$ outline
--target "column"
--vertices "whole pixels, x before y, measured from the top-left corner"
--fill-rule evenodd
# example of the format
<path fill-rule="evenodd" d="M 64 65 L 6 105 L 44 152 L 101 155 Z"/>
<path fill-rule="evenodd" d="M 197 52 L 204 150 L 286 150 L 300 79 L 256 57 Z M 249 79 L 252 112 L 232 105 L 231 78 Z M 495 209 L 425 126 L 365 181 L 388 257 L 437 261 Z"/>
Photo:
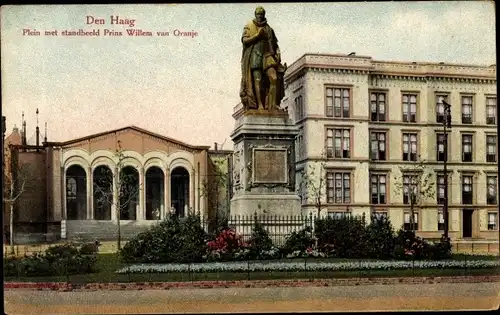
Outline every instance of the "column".
<path fill-rule="evenodd" d="M 140 166 L 139 171 L 139 208 L 136 215 L 136 219 L 139 220 L 145 220 L 145 179 L 144 168 Z"/>
<path fill-rule="evenodd" d="M 194 175 L 195 182 L 194 185 L 194 195 L 195 195 L 193 207 L 196 212 L 200 210 L 199 202 L 198 198 L 199 192 L 198 178 L 199 176 L 198 172 L 195 172 Z"/>
<path fill-rule="evenodd" d="M 62 211 L 61 216 L 61 238 L 66 240 L 67 236 L 67 229 L 66 222 L 67 218 L 66 213 L 66 178 L 65 171 L 63 166 L 62 165 L 60 169 L 61 175 L 60 179 L 61 183 L 60 187 L 61 193 L 61 203 L 62 201 L 61 207 Z"/>
<path fill-rule="evenodd" d="M 63 209 L 62 217 L 65 220 L 67 220 L 67 211 L 66 192 L 66 174 L 65 170 L 63 166 L 61 166 L 61 177 L 62 181 L 61 186 L 62 211 Z"/>
<path fill-rule="evenodd" d="M 190 198 L 189 207 L 196 211 L 195 206 L 195 182 L 194 169 L 192 169 L 190 173 Z"/>
<path fill-rule="evenodd" d="M 164 209 L 163 213 L 161 214 L 161 218 L 164 219 L 166 218 L 170 211 L 171 206 L 170 197 L 170 168 L 165 168 L 167 169 L 163 169 L 164 175 L 164 205 L 163 209 Z"/>
<path fill-rule="evenodd" d="M 93 219 L 92 208 L 92 202 L 93 198 L 92 197 L 93 192 L 93 187 L 92 183 L 93 179 L 92 178 L 92 171 L 91 167 L 88 167 L 87 171 L 86 182 L 87 202 L 87 217 L 86 215 L 87 220 L 91 220 Z"/>
<path fill-rule="evenodd" d="M 118 215 L 117 217 L 118 211 L 117 207 L 118 197 L 118 189 L 117 185 L 118 173 L 118 168 L 115 168 L 114 172 L 113 173 L 113 199 L 111 207 L 111 220 L 117 221 L 118 219 Z"/>

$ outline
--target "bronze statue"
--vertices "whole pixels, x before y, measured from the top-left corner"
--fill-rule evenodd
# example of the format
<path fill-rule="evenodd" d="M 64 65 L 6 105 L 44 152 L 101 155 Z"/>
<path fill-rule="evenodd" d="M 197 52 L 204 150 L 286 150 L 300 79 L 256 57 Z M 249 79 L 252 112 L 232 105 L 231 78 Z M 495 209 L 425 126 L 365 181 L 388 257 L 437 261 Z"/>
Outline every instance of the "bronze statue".
<path fill-rule="evenodd" d="M 255 11 L 255 19 L 249 22 L 244 28 L 242 38 L 243 48 L 241 64 L 242 70 L 242 75 L 240 93 L 240 97 L 245 110 L 253 109 L 273 111 L 274 110 L 280 110 L 280 103 L 284 96 L 284 85 L 283 78 L 286 67 L 281 64 L 281 57 L 277 39 L 273 30 L 267 23 L 265 16 L 265 11 L 263 7 L 257 7 Z"/>

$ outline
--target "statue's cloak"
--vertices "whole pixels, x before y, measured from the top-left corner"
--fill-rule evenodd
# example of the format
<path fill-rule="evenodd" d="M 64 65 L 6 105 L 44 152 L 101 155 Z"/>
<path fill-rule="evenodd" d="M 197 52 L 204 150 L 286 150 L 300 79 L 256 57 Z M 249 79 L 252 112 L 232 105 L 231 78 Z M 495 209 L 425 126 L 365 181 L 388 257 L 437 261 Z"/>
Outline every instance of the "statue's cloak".
<path fill-rule="evenodd" d="M 258 32 L 258 26 L 253 22 L 255 21 L 250 21 L 244 28 L 241 40 L 242 40 L 243 47 L 241 63 L 241 70 L 242 72 L 240 90 L 240 95 L 241 101 L 245 109 L 253 108 L 257 108 L 255 93 L 253 85 L 252 72 L 250 61 L 255 44 L 245 45 L 243 42 L 244 39 L 249 38 L 255 36 Z"/>

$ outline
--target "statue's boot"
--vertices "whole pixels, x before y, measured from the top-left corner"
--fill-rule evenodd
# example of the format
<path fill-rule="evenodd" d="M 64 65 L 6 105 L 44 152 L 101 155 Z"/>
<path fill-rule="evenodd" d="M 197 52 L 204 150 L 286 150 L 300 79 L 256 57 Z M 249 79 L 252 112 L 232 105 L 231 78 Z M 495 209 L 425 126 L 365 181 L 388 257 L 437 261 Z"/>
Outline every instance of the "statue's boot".
<path fill-rule="evenodd" d="M 269 88 L 268 97 L 269 104 L 268 105 L 269 110 L 270 109 L 275 109 L 279 108 L 279 104 L 277 104 L 277 92 L 276 85 L 272 84 L 271 85 Z"/>
<path fill-rule="evenodd" d="M 260 81 L 256 81 L 255 84 L 256 100 L 258 105 L 258 109 L 260 110 L 264 109 L 263 103 L 262 100 L 262 96 L 260 84 Z"/>

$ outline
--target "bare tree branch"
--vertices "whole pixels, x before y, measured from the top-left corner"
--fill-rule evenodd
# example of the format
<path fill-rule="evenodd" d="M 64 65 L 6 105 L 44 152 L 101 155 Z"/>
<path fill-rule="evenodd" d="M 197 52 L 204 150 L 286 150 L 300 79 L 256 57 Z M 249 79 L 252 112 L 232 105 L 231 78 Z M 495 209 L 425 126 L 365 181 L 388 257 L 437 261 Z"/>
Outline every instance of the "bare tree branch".
<path fill-rule="evenodd" d="M 318 218 L 320 216 L 323 205 L 323 201 L 326 195 L 326 162 L 319 162 L 319 169 L 312 165 L 308 165 L 308 171 L 303 169 L 297 191 L 298 194 L 301 195 L 305 202 L 311 199 L 317 211 Z M 325 155 L 323 152 L 322 154 L 323 158 Z M 319 172 L 319 174 L 315 173 Z"/>
<path fill-rule="evenodd" d="M 407 196 L 410 207 L 410 222 L 411 230 L 414 230 L 414 208 L 420 206 L 427 199 L 433 198 L 435 195 L 435 185 L 436 181 L 433 175 L 432 169 L 427 167 L 424 160 L 421 160 L 419 155 L 418 161 L 405 166 L 399 166 L 399 174 L 394 174 L 394 188 L 393 192 L 397 195 Z"/>

